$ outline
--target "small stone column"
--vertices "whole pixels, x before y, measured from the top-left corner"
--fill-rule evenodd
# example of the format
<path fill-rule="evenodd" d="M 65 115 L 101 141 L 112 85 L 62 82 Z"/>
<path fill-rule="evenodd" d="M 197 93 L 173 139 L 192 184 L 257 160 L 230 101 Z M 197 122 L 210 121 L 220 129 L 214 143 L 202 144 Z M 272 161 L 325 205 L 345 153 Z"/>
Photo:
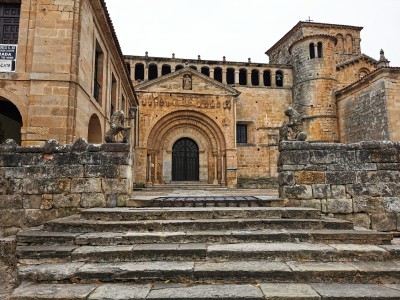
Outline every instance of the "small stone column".
<path fill-rule="evenodd" d="M 214 160 L 214 177 L 213 184 L 216 185 L 218 184 L 218 157 L 216 152 L 213 152 Z"/>
<path fill-rule="evenodd" d="M 259 71 L 259 86 L 264 86 L 263 73 L 262 71 Z"/>
<path fill-rule="evenodd" d="M 135 81 L 135 65 L 131 65 L 130 73 L 131 71 L 130 75 L 131 81 Z"/>
<path fill-rule="evenodd" d="M 247 75 L 246 73 L 247 77 L 247 86 L 252 86 L 251 77 L 251 71 L 247 70 Z"/>
<path fill-rule="evenodd" d="M 224 169 L 226 169 L 225 164 L 225 155 L 221 155 L 221 184 L 225 184 L 226 182 L 226 178 L 225 174 L 226 170 Z"/>
<path fill-rule="evenodd" d="M 223 68 L 222 73 L 222 83 L 225 84 L 227 83 L 227 77 L 226 79 L 227 75 L 227 71 L 226 68 Z"/>
<path fill-rule="evenodd" d="M 155 184 L 159 183 L 158 176 L 158 154 L 156 151 L 154 154 L 154 182 Z"/>
<path fill-rule="evenodd" d="M 240 71 L 239 70 L 235 70 L 235 82 L 233 83 L 238 84 L 239 84 L 239 73 Z"/>
<path fill-rule="evenodd" d="M 144 70 L 144 80 L 148 80 L 149 78 L 149 67 L 146 63 Z"/>
<path fill-rule="evenodd" d="M 147 185 L 150 186 L 152 185 L 152 159 L 151 154 L 148 154 L 147 157 Z"/>
<path fill-rule="evenodd" d="M 210 68 L 210 75 L 209 75 L 211 79 L 214 79 L 214 69 L 212 68 Z"/>

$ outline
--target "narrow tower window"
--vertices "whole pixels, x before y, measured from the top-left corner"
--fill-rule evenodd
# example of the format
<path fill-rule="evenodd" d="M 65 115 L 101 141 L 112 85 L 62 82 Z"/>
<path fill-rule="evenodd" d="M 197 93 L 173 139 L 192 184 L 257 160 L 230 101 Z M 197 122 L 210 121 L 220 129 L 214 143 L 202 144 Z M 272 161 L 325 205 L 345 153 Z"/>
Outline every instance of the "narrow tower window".
<path fill-rule="evenodd" d="M 207 67 L 202 67 L 201 69 L 201 73 L 207 76 L 210 76 L 210 69 Z"/>
<path fill-rule="evenodd" d="M 309 45 L 310 59 L 314 59 L 315 57 L 315 47 L 314 43 L 310 43 Z"/>
<path fill-rule="evenodd" d="M 257 70 L 252 70 L 251 75 L 251 81 L 253 86 L 259 86 L 259 71 Z"/>
<path fill-rule="evenodd" d="M 263 73 L 263 76 L 264 86 L 271 86 L 271 72 L 269 70 L 265 70 Z"/>
<path fill-rule="evenodd" d="M 166 65 L 166 64 L 162 66 L 162 75 L 165 75 L 171 73 L 171 67 L 170 65 Z"/>
<path fill-rule="evenodd" d="M 282 71 L 277 71 L 275 76 L 276 84 L 277 87 L 283 87 L 283 75 Z"/>
<path fill-rule="evenodd" d="M 222 82 L 222 69 L 218 67 L 217 66 L 214 70 L 214 79 L 220 82 Z"/>
<path fill-rule="evenodd" d="M 226 78 L 227 84 L 234 84 L 235 82 L 235 69 L 231 68 L 229 68 L 227 69 Z"/>
<path fill-rule="evenodd" d="M 135 80 L 144 80 L 144 64 L 140 63 L 137 63 L 135 66 L 135 72 L 134 76 Z"/>
<path fill-rule="evenodd" d="M 317 47 L 318 54 L 318 58 L 322 58 L 323 57 L 323 53 L 322 42 L 318 42 Z"/>
<path fill-rule="evenodd" d="M 239 74 L 239 85 L 247 85 L 247 70 L 245 69 L 240 69 Z"/>
<path fill-rule="evenodd" d="M 154 79 L 158 77 L 158 70 L 157 66 L 158 65 L 152 64 L 150 65 L 149 66 L 148 79 L 150 80 Z"/>

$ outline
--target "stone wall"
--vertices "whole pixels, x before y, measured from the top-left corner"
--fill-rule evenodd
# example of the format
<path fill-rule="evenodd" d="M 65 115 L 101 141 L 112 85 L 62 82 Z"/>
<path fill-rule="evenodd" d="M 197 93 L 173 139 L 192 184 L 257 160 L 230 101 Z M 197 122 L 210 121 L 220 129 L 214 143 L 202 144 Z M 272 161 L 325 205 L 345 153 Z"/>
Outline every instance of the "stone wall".
<path fill-rule="evenodd" d="M 282 142 L 280 146 L 280 153 L 278 165 L 279 177 L 280 197 L 286 200 L 288 206 L 299 206 L 316 208 L 329 215 L 352 221 L 357 225 L 382 231 L 400 231 L 400 142 L 363 142 L 352 144 L 293 142 Z"/>
<path fill-rule="evenodd" d="M 54 140 L 48 140 L 44 146 L 20 147 L 10 140 L 0 146 L 0 237 L 13 235 L 22 228 L 36 226 L 42 224 L 46 221 L 76 213 L 84 208 L 123 205 L 130 193 L 132 184 L 132 176 L 130 148 L 130 144 L 87 144 L 83 139 L 79 139 L 72 145 L 60 145 Z"/>

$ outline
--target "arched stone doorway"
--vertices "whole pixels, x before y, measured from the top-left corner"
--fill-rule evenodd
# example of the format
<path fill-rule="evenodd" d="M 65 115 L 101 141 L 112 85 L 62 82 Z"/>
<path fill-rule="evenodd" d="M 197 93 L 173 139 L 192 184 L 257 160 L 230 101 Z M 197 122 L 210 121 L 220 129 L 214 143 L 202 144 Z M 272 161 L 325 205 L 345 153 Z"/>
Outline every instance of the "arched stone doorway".
<path fill-rule="evenodd" d="M 167 184 L 173 181 L 198 181 L 202 183 L 217 184 L 226 185 L 226 150 L 226 143 L 224 134 L 219 126 L 208 116 L 200 112 L 184 110 L 171 113 L 160 119 L 151 130 L 147 140 L 146 182 L 148 185 L 157 184 Z M 180 163 L 180 169 L 184 164 L 184 162 L 179 162 L 175 162 L 174 153 L 178 146 L 185 148 L 198 148 L 194 152 L 198 153 L 196 172 L 198 172 L 195 177 L 183 174 L 182 177 L 175 177 L 174 169 L 178 167 L 178 163 Z M 181 169 L 179 172 L 188 172 Z"/>
<path fill-rule="evenodd" d="M 88 143 L 98 144 L 102 143 L 103 138 L 101 126 L 100 121 L 97 115 L 95 114 L 93 114 L 90 119 L 88 127 Z"/>
<path fill-rule="evenodd" d="M 182 138 L 174 143 L 172 150 L 172 181 L 199 181 L 199 148 L 196 142 L 189 138 Z"/>
<path fill-rule="evenodd" d="M 0 98 L 0 143 L 2 143 L 8 139 L 14 139 L 17 143 L 21 145 L 21 138 L 22 118 L 20 113 L 17 107 L 11 102 L 3 98 Z"/>

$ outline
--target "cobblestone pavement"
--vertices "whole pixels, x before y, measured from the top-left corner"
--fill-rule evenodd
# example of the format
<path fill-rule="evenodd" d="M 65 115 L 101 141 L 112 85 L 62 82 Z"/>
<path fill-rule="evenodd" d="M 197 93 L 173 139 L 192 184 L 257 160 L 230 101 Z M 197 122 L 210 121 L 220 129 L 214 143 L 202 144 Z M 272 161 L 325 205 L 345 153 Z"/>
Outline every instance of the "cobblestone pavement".
<path fill-rule="evenodd" d="M 16 286 L 15 273 L 7 266 L 4 263 L 0 262 L 0 299 L 3 300 L 8 299 L 12 292 Z"/>

